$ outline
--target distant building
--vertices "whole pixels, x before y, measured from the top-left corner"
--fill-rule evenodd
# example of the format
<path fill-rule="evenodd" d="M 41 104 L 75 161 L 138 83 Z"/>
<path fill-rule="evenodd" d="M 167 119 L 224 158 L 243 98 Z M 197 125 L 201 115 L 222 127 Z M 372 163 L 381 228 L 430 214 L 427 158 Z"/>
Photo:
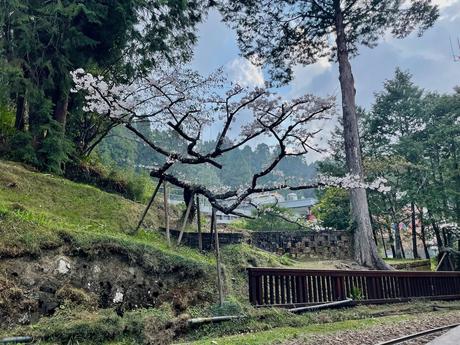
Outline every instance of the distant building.
<path fill-rule="evenodd" d="M 248 201 L 241 204 L 235 211 L 237 213 L 251 216 L 255 209 L 254 204 L 259 206 L 264 205 L 276 204 L 278 207 L 291 210 L 295 214 L 305 219 L 310 215 L 312 206 L 317 203 L 317 199 L 313 198 L 303 198 L 299 199 L 296 193 L 289 193 L 285 199 L 280 193 L 274 192 L 267 193 L 262 193 L 252 196 L 250 202 Z M 227 215 L 217 210 L 216 214 L 217 224 L 228 224 L 235 220 L 240 218 L 240 216 L 232 214 Z M 201 206 L 201 211 L 204 216 L 210 217 L 212 209 L 208 201 L 204 198 L 200 198 Z M 181 195 L 171 195 L 169 203 L 176 205 L 184 202 Z"/>
<path fill-rule="evenodd" d="M 317 199 L 315 198 L 304 198 L 306 199 L 301 199 L 289 200 L 282 202 L 278 203 L 279 207 L 291 210 L 291 211 L 300 216 L 304 216 L 306 217 L 310 214 L 311 210 L 312 207 L 317 203 Z"/>

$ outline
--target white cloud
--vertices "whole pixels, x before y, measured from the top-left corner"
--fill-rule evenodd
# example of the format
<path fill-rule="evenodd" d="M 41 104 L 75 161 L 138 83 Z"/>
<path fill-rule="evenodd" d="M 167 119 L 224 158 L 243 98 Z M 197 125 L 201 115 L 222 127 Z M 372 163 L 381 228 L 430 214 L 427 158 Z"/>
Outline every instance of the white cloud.
<path fill-rule="evenodd" d="M 262 70 L 261 68 L 250 63 L 247 59 L 240 57 L 234 59 L 225 66 L 227 72 L 231 81 L 235 82 L 242 86 L 247 87 L 264 86 L 265 82 Z"/>
<path fill-rule="evenodd" d="M 305 66 L 298 65 L 294 67 L 293 73 L 294 75 L 293 81 L 290 83 L 291 89 L 290 95 L 294 97 L 299 96 L 303 94 L 307 91 L 313 91 L 310 88 L 311 84 L 314 79 L 322 74 L 327 72 L 331 69 L 332 65 L 330 61 L 326 58 L 322 58 L 316 63 L 311 65 Z"/>
<path fill-rule="evenodd" d="M 433 0 L 433 3 L 437 5 L 441 8 L 447 7 L 459 1 L 457 0 Z"/>

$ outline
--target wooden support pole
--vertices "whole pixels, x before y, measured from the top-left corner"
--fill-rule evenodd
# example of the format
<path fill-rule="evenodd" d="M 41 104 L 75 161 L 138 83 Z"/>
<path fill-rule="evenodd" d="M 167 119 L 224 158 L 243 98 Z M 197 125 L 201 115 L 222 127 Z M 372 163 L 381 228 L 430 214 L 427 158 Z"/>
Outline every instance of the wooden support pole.
<path fill-rule="evenodd" d="M 214 240 L 213 242 L 214 236 L 214 225 L 213 225 L 215 220 L 212 215 L 212 211 L 211 213 L 211 218 L 210 235 L 210 248 L 213 249 L 214 249 Z M 213 207 L 212 210 L 214 209 Z"/>
<path fill-rule="evenodd" d="M 169 213 L 168 195 L 167 182 L 165 181 L 163 185 L 164 191 L 163 195 L 165 218 L 165 223 L 166 235 L 167 241 L 169 246 L 171 246 L 170 232 Z"/>
<path fill-rule="evenodd" d="M 219 304 L 222 308 L 224 301 L 223 280 L 221 274 L 222 273 L 221 268 L 221 262 L 220 253 L 219 240 L 217 227 L 216 216 L 216 210 L 213 206 L 212 211 L 211 219 L 212 228 L 214 231 L 215 246 L 215 250 L 217 269 L 217 283 L 219 298 Z"/>
<path fill-rule="evenodd" d="M 201 215 L 200 204 L 199 195 L 196 196 L 197 214 L 197 221 L 198 239 L 198 246 L 200 251 L 204 250 L 203 249 L 202 236 L 201 219 Z"/>
<path fill-rule="evenodd" d="M 193 202 L 193 194 L 188 205 L 186 211 L 183 221 L 180 233 L 178 239 L 177 244 L 179 245 L 181 242 L 183 235 L 191 209 Z"/>
<path fill-rule="evenodd" d="M 142 224 L 147 213 L 153 203 L 156 196 L 159 190 L 161 185 L 163 182 L 163 178 L 160 178 L 156 187 L 149 202 L 142 215 L 135 229 L 135 233 L 137 233 Z"/>
<path fill-rule="evenodd" d="M 447 252 L 444 252 L 438 264 L 435 269 L 435 271 L 438 271 L 442 264 L 444 260 L 447 255 Z"/>

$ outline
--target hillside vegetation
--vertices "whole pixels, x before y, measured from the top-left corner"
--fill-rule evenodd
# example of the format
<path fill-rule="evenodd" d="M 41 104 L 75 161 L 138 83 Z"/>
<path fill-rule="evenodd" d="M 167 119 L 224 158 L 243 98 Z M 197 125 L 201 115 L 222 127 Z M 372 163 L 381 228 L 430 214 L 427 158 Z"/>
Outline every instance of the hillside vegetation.
<path fill-rule="evenodd" d="M 4 256 L 14 256 L 26 253 L 36 253 L 42 248 L 56 247 L 62 244 L 65 238 L 71 238 L 81 244 L 92 241 L 108 239 L 118 241 L 128 241 L 134 243 L 149 245 L 156 236 L 143 232 L 135 236 L 130 235 L 144 206 L 114 194 L 109 194 L 87 185 L 75 183 L 57 176 L 35 172 L 17 163 L 0 161 L 0 253 Z M 159 225 L 160 221 L 158 214 L 159 206 L 153 208 L 146 217 L 145 224 L 150 228 L 154 228 Z"/>
<path fill-rule="evenodd" d="M 153 205 L 145 221 L 146 228 L 134 235 L 133 228 L 145 206 L 87 185 L 75 183 L 57 176 L 40 173 L 18 163 L 0 161 L 0 286 L 0 321 L 13 326 L 19 323 L 25 324 L 15 329 L 5 330 L 2 335 L 21 334 L 27 333 L 42 339 L 54 340 L 59 334 L 68 340 L 74 338 L 83 340 L 97 336 L 112 340 L 127 334 L 131 337 L 145 337 L 143 320 L 155 318 L 152 322 L 169 329 L 173 320 L 184 312 L 198 316 L 240 311 L 239 305 L 246 304 L 246 266 L 278 266 L 282 264 L 291 264 L 289 260 L 252 248 L 246 244 L 229 246 L 222 248 L 227 294 L 226 311 L 213 306 L 216 298 L 215 283 L 215 261 L 213 253 L 203 253 L 187 247 L 169 247 L 163 235 L 154 230 L 162 224 L 162 210 L 160 205 Z M 106 294 L 105 281 L 111 281 L 113 286 L 108 292 L 113 295 L 117 285 L 128 286 L 133 295 L 124 319 L 119 319 L 113 309 L 116 305 L 101 306 L 101 295 Z M 66 275 L 56 273 L 56 263 L 63 257 L 72 264 L 72 272 Z M 154 290 L 157 282 L 162 281 L 156 297 L 151 304 L 142 304 L 146 290 Z M 38 304 L 56 303 L 57 309 L 40 313 Z M 116 332 L 106 330 L 106 321 L 120 326 Z M 20 320 L 31 310 L 42 315 L 28 318 L 26 322 Z M 94 275 L 94 266 L 104 267 L 107 271 Z M 130 311 L 138 302 L 143 309 Z M 164 320 L 157 315 L 168 315 L 169 321 Z M 96 287 L 90 289 L 86 287 L 88 281 Z M 134 270 L 135 274 L 131 278 L 128 272 Z M 144 284 L 139 285 L 139 279 L 143 280 Z M 87 280 L 80 284 L 82 277 Z M 152 333 L 159 331 L 149 328 Z"/>

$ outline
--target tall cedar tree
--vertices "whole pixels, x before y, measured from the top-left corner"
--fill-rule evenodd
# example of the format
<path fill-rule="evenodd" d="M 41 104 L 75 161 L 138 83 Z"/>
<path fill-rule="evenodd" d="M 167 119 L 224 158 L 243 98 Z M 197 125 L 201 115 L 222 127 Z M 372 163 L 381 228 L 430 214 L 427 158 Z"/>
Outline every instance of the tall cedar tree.
<path fill-rule="evenodd" d="M 287 82 L 292 78 L 292 67 L 297 64 L 305 65 L 314 63 L 323 57 L 328 57 L 337 61 L 339 65 L 346 159 L 348 171 L 352 174 L 364 177 L 361 155 L 356 112 L 354 79 L 349 59 L 357 54 L 359 45 L 374 47 L 380 38 L 389 30 L 396 38 L 403 38 L 417 28 L 419 36 L 424 30 L 432 26 L 438 16 L 438 9 L 428 0 L 328 0 L 221 0 L 219 7 L 226 21 L 230 23 L 237 30 L 240 48 L 245 56 L 249 57 L 251 61 L 269 66 L 271 75 L 276 81 Z M 354 242 L 355 259 L 361 264 L 372 268 L 390 269 L 378 255 L 376 246 L 373 240 L 366 193 L 365 189 L 353 189 L 351 193 L 352 218 L 355 231 Z"/>
<path fill-rule="evenodd" d="M 27 132 L 32 136 L 31 141 L 37 154 L 46 151 L 48 156 L 55 156 L 66 140 L 50 141 L 52 132 L 63 139 L 72 139 L 78 148 L 84 139 L 81 126 L 82 122 L 75 121 L 83 102 L 69 93 L 71 87 L 70 72 L 78 67 L 105 72 L 113 78 L 126 80 L 148 72 L 158 59 L 165 59 L 169 61 L 185 61 L 191 58 L 191 47 L 196 40 L 195 27 L 201 20 L 206 9 L 206 3 L 202 1 L 98 0 L 79 1 L 67 0 L 53 1 L 31 0 L 0 0 L 0 77 L 3 73 L 1 68 L 4 64 L 17 69 L 10 79 L 12 103 L 16 103 L 16 128 L 19 134 Z M 59 170 L 59 159 L 53 167 L 39 165 L 42 169 Z M 80 151 L 87 153 L 94 145 L 89 145 Z M 91 129 L 101 124 L 91 123 L 86 126 Z M 47 160 L 40 156 L 38 162 Z M 62 152 L 63 160 L 68 152 Z M 66 127 L 70 132 L 64 134 Z"/>

